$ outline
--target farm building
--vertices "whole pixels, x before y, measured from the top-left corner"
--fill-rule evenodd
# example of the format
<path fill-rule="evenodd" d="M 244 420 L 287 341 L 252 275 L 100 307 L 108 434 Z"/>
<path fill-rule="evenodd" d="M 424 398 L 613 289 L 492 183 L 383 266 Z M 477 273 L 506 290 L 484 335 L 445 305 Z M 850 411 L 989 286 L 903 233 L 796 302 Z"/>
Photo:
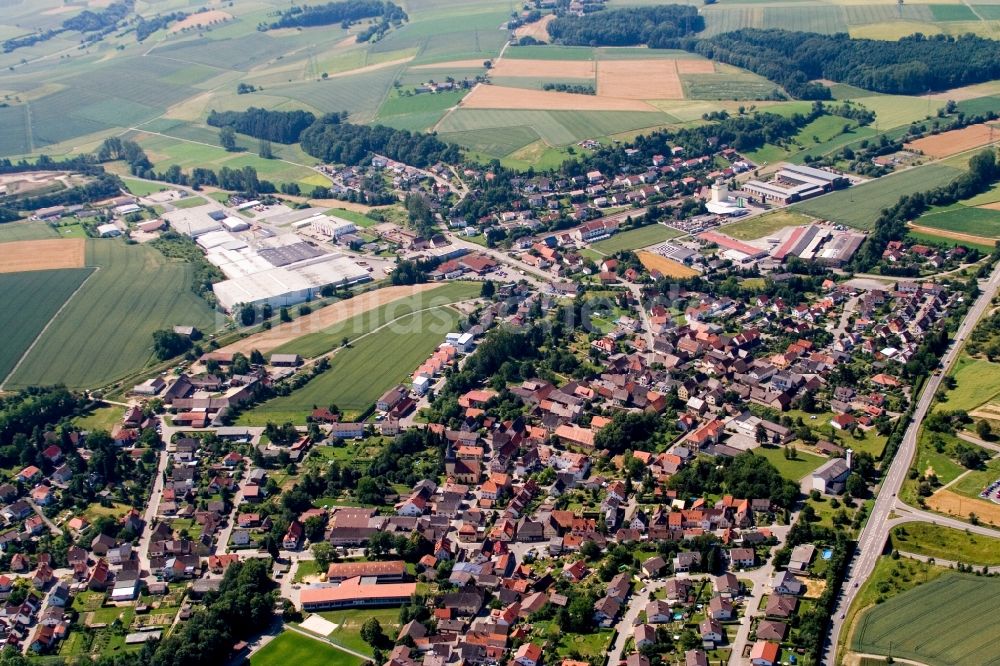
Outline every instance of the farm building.
<path fill-rule="evenodd" d="M 97 232 L 99 236 L 103 238 L 120 236 L 122 233 L 119 227 L 112 223 L 97 226 Z"/>

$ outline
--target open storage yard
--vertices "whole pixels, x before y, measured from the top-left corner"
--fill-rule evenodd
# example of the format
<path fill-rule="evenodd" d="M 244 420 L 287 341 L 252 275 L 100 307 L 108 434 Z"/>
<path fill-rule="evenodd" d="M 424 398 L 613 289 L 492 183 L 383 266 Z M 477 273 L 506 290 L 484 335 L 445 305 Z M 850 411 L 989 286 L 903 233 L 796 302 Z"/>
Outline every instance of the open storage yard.
<path fill-rule="evenodd" d="M 996 599 L 1000 592 L 1000 580 L 948 572 L 930 582 L 898 595 L 864 612 L 857 623 L 852 642 L 852 650 L 864 653 L 891 654 L 895 657 L 911 659 L 929 666 L 982 666 L 995 658 L 995 640 L 1000 628 L 1000 617 L 994 612 Z"/>

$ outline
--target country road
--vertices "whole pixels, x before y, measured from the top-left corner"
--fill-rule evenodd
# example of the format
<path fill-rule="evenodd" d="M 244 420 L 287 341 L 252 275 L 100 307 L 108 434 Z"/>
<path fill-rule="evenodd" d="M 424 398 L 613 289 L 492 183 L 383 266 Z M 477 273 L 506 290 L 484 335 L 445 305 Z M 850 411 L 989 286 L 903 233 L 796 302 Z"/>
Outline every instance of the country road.
<path fill-rule="evenodd" d="M 856 552 L 849 566 L 843 593 L 836 604 L 831 622 L 829 639 L 825 646 L 822 663 L 827 666 L 837 664 L 837 647 L 843 627 L 845 615 L 858 593 L 862 584 L 870 577 L 886 543 L 890 514 L 897 505 L 897 496 L 915 454 L 919 429 L 931 406 L 942 379 L 954 363 L 965 340 L 988 307 L 1000 288 L 1000 264 L 998 264 L 986 282 L 980 282 L 981 294 L 966 314 L 941 362 L 942 369 L 929 377 L 917 402 L 910 425 L 883 481 L 867 522 L 859 537 Z M 945 523 L 943 518 L 938 522 Z"/>

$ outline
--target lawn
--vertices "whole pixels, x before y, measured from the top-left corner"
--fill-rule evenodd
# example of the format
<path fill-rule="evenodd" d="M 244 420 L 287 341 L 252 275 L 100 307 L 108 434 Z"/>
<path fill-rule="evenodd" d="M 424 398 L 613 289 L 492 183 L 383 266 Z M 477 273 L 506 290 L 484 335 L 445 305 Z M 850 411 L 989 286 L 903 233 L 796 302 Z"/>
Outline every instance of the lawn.
<path fill-rule="evenodd" d="M 796 459 L 786 459 L 784 447 L 765 447 L 761 446 L 753 450 L 754 455 L 762 456 L 770 461 L 784 477 L 797 482 L 824 463 L 826 459 L 800 450 L 796 452 Z"/>
<path fill-rule="evenodd" d="M 92 410 L 86 414 L 73 419 L 73 424 L 85 431 L 100 430 L 110 432 L 114 426 L 121 422 L 125 411 L 124 407 L 116 405 L 110 405 L 106 407 L 100 407 Z"/>
<path fill-rule="evenodd" d="M 891 535 L 893 547 L 898 550 L 923 555 L 937 559 L 976 565 L 1000 565 L 1000 539 L 997 539 L 936 525 L 920 522 L 910 522 L 894 527 Z"/>
<path fill-rule="evenodd" d="M 59 309 L 91 274 L 94 269 L 80 268 L 0 274 L 0 300 L 5 306 L 0 312 L 0 330 L 5 330 L 4 343 L 0 349 L 0 385 Z"/>
<path fill-rule="evenodd" d="M 215 330 L 216 318 L 208 305 L 191 291 L 192 268 L 185 263 L 167 260 L 155 249 L 139 245 L 127 245 L 119 240 L 90 240 L 87 247 L 87 265 L 99 268 L 38 339 L 38 343 L 10 379 L 8 388 L 22 388 L 30 385 L 64 383 L 71 388 L 95 387 L 106 384 L 140 369 L 150 361 L 152 354 L 152 335 L 154 331 L 180 324 L 193 325 L 205 331 Z"/>
<path fill-rule="evenodd" d="M 610 255 L 623 250 L 632 250 L 645 247 L 679 236 L 683 233 L 666 225 L 656 224 L 651 224 L 643 227 L 616 234 L 609 238 L 593 244 L 592 248 L 606 255 Z"/>
<path fill-rule="evenodd" d="M 341 345 L 343 337 L 353 340 L 374 330 L 393 320 L 429 307 L 441 306 L 478 296 L 482 285 L 470 282 L 449 282 L 437 288 L 399 299 L 350 318 L 323 330 L 307 334 L 283 345 L 273 351 L 280 353 L 295 353 L 307 358 L 315 357 L 328 352 Z"/>
<path fill-rule="evenodd" d="M 399 629 L 399 608 L 383 608 L 381 609 L 368 609 L 342 610 L 321 612 L 320 615 L 339 626 L 329 636 L 330 640 L 355 651 L 365 654 L 371 654 L 371 648 L 360 636 L 361 625 L 368 619 L 373 617 L 378 620 L 387 636 L 395 637 Z"/>
<path fill-rule="evenodd" d="M 996 458 L 986 463 L 985 468 L 981 470 L 973 470 L 966 474 L 948 489 L 960 495 L 975 499 L 979 499 L 979 493 L 983 491 L 989 484 L 1000 478 L 1000 458 Z"/>
<path fill-rule="evenodd" d="M 285 631 L 250 658 L 250 666 L 287 666 L 291 664 L 298 666 L 360 666 L 363 661 L 324 642 L 292 631 Z"/>
<path fill-rule="evenodd" d="M 862 229 L 871 229 L 881 210 L 895 204 L 902 195 L 928 190 L 949 182 L 960 174 L 959 169 L 937 164 L 929 164 L 879 178 L 872 181 L 795 204 L 790 209 L 794 211 Z"/>
<path fill-rule="evenodd" d="M 852 649 L 866 653 L 885 654 L 917 661 L 930 666 L 977 666 L 995 661 L 1000 655 L 996 637 L 1000 631 L 1000 616 L 994 612 L 997 597 L 1000 593 L 1000 580 L 949 572 L 928 583 L 902 593 L 864 613 L 861 617 L 852 640 Z"/>
<path fill-rule="evenodd" d="M 740 240 L 753 240 L 767 236 L 789 226 L 798 226 L 808 224 L 814 219 L 796 211 L 785 209 L 779 209 L 745 220 L 726 225 L 720 230 L 725 234 Z"/>
<path fill-rule="evenodd" d="M 238 422 L 243 425 L 263 425 L 269 421 L 302 423 L 314 406 L 335 404 L 349 415 L 356 415 L 366 410 L 387 390 L 398 383 L 407 381 L 411 372 L 425 360 L 443 340 L 446 333 L 454 329 L 460 318 L 459 312 L 445 305 L 428 312 L 402 317 L 389 326 L 360 339 L 332 357 L 330 368 L 293 393 L 267 401 L 241 416 Z"/>
<path fill-rule="evenodd" d="M 365 214 L 340 208 L 328 209 L 325 214 L 338 217 L 352 222 L 356 225 L 365 228 L 373 226 L 378 222 Z"/>
<path fill-rule="evenodd" d="M 321 569 L 316 560 L 303 560 L 298 562 L 292 582 L 299 583 L 305 578 L 318 575 L 325 572 L 325 569 Z"/>
<path fill-rule="evenodd" d="M 994 398 L 1000 391 L 1000 365 L 986 360 L 975 359 L 963 353 L 952 374 L 957 383 L 956 387 L 946 394 L 947 400 L 936 403 L 936 410 L 973 410 Z"/>
<path fill-rule="evenodd" d="M 168 189 L 168 185 L 155 183 L 124 177 L 122 180 L 127 190 L 134 195 L 140 197 L 145 197 L 157 192 L 163 191 Z"/>

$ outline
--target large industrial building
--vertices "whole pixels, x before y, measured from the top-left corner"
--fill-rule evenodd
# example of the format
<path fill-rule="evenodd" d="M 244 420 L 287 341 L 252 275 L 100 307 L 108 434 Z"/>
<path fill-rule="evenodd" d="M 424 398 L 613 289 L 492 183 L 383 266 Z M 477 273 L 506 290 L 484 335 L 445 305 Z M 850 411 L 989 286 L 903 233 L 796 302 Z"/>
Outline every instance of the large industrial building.
<path fill-rule="evenodd" d="M 775 248 L 771 255 L 778 260 L 783 260 L 790 256 L 795 256 L 807 261 L 813 261 L 833 266 L 840 266 L 847 262 L 859 248 L 865 237 L 863 233 L 838 229 L 828 226 L 815 224 L 793 229 L 785 241 Z"/>
<path fill-rule="evenodd" d="M 789 164 L 779 170 L 772 181 L 766 182 L 751 180 L 742 185 L 743 191 L 759 197 L 766 202 L 784 205 L 823 194 L 830 191 L 846 186 L 848 182 L 847 178 L 839 174 L 802 165 L 793 165 Z"/>
<path fill-rule="evenodd" d="M 175 230 L 192 238 L 205 252 L 205 259 L 220 269 L 227 279 L 212 286 L 220 307 L 229 313 L 239 304 L 268 305 L 274 307 L 291 306 L 318 296 L 321 289 L 328 285 L 350 285 L 371 279 L 368 270 L 341 254 L 331 254 L 304 241 L 295 234 L 274 235 L 271 230 L 263 228 L 244 234 L 237 233 L 250 230 L 250 225 L 241 218 L 229 215 L 214 204 L 168 212 L 164 216 Z"/>
<path fill-rule="evenodd" d="M 371 279 L 367 270 L 344 255 L 326 253 L 302 241 L 292 233 L 260 241 L 257 247 L 251 247 L 234 236 L 230 240 L 207 249 L 206 258 L 229 278 L 212 286 L 219 304 L 225 311 L 232 311 L 237 304 L 268 305 L 275 307 L 295 305 L 317 296 L 323 287 L 329 285 L 351 285 Z M 222 240 L 216 236 L 211 241 Z"/>

